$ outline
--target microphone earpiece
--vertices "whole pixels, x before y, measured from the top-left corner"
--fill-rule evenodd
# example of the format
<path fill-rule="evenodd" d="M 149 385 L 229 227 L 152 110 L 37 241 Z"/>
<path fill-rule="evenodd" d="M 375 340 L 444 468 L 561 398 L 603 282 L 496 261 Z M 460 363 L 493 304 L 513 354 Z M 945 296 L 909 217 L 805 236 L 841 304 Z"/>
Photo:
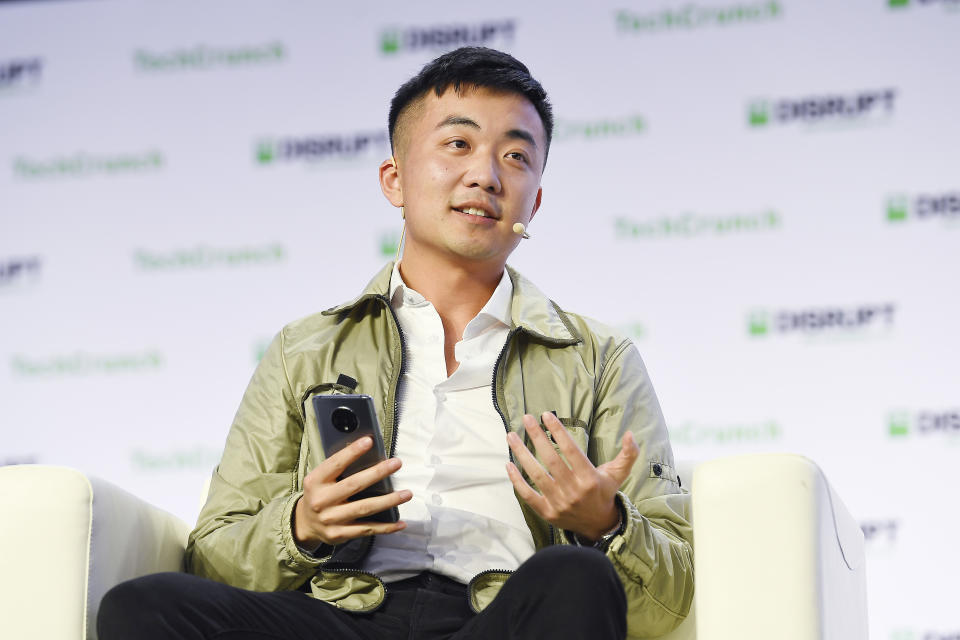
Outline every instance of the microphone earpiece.
<path fill-rule="evenodd" d="M 530 239 L 531 236 L 526 232 L 525 224 L 518 222 L 513 225 L 512 229 L 514 233 L 520 236 L 525 239 Z"/>

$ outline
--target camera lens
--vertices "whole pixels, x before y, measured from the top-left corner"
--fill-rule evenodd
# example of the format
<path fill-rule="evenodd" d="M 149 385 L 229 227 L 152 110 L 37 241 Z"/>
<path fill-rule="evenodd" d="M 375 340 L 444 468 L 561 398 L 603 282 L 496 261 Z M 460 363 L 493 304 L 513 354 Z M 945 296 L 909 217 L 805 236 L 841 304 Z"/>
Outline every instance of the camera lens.
<path fill-rule="evenodd" d="M 335 429 L 341 432 L 348 433 L 357 429 L 358 425 L 358 420 L 356 415 L 350 408 L 341 406 L 332 411 L 331 417 L 331 421 Z"/>

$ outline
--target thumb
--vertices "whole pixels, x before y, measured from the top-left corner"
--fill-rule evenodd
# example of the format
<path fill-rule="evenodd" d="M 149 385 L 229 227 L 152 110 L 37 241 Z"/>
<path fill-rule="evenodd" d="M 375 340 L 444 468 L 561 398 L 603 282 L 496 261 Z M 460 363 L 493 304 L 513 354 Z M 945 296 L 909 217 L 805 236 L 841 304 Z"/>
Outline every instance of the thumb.
<path fill-rule="evenodd" d="M 621 450 L 615 458 L 601 467 L 610 477 L 616 481 L 618 487 L 627 478 L 634 464 L 639 456 L 639 448 L 634 439 L 632 432 L 628 431 L 623 435 Z"/>

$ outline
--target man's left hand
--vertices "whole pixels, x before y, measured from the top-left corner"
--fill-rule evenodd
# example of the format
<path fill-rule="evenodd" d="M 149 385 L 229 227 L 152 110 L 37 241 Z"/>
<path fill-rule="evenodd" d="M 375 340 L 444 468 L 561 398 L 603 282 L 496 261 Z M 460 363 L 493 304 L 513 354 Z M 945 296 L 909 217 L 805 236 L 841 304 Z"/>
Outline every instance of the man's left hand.
<path fill-rule="evenodd" d="M 612 460 L 596 468 L 572 439 L 558 418 L 551 413 L 543 413 L 543 422 L 566 459 L 567 463 L 558 455 L 549 439 L 532 415 L 526 414 L 523 419 L 524 426 L 543 464 L 542 466 L 514 432 L 508 433 L 507 440 L 515 458 L 538 488 L 539 493 L 530 486 L 513 463 L 507 463 L 507 472 L 516 491 L 538 514 L 553 525 L 573 532 L 587 539 L 596 540 L 614 527 L 619 517 L 614 496 L 627 477 L 639 454 L 639 449 L 630 430 L 624 434 L 620 453 Z"/>

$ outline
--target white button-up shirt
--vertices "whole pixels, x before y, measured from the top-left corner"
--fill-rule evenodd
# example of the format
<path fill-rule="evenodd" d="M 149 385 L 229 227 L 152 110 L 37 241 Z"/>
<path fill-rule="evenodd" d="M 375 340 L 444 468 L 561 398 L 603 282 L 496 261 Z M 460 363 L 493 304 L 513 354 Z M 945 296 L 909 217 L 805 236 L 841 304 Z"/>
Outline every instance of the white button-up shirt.
<path fill-rule="evenodd" d="M 509 457 L 504 424 L 492 401 L 493 368 L 509 334 L 512 283 L 506 271 L 487 304 L 467 325 L 454 353 L 460 367 L 447 378 L 442 321 L 432 304 L 404 284 L 396 266 L 391 277 L 390 298 L 404 336 L 406 362 L 399 389 L 400 407 L 395 454 L 404 464 L 392 478 L 395 490 L 410 489 L 414 497 L 398 509 L 408 528 L 396 533 L 377 536 L 363 567 L 389 582 L 410 577 L 426 569 L 466 583 L 476 574 L 489 569 L 514 570 L 536 550 L 505 469 Z"/>

